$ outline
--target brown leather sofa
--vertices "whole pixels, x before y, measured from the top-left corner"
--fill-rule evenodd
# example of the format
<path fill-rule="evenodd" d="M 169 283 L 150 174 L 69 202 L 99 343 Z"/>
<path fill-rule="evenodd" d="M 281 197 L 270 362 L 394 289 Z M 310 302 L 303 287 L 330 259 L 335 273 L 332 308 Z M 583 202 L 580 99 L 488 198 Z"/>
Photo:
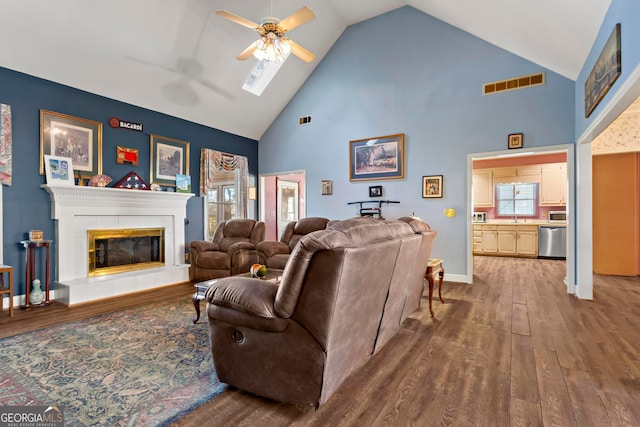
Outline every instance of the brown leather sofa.
<path fill-rule="evenodd" d="M 191 241 L 190 246 L 190 265 L 189 274 L 190 280 L 198 282 L 248 272 L 251 265 L 258 262 L 258 256 L 255 245 L 264 240 L 265 230 L 265 223 L 251 219 L 232 219 L 218 224 L 212 241 Z"/>
<path fill-rule="evenodd" d="M 309 217 L 288 223 L 283 232 L 279 241 L 265 241 L 259 242 L 256 246 L 260 262 L 269 268 L 280 269 L 284 269 L 290 255 L 296 245 L 303 236 L 312 232 L 324 229 L 329 221 L 327 218 L 317 217 Z"/>
<path fill-rule="evenodd" d="M 295 248 L 278 284 L 251 278 L 233 277 L 217 280 L 206 293 L 211 348 L 215 369 L 221 381 L 246 391 L 280 401 L 317 406 L 327 401 L 345 379 L 384 346 L 399 329 L 403 321 L 419 306 L 423 288 L 423 278 L 436 232 L 420 221 L 390 221 L 368 218 L 331 222 L 326 229 L 303 236 Z"/>

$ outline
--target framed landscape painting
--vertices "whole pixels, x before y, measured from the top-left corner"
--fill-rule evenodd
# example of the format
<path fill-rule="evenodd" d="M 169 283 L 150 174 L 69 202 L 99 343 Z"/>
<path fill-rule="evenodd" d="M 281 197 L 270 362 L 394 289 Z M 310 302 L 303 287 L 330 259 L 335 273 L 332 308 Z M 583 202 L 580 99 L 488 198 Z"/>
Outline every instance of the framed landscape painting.
<path fill-rule="evenodd" d="M 187 142 L 152 134 L 150 145 L 151 184 L 158 184 L 164 186 L 176 186 L 176 175 L 189 175 L 189 143 Z"/>
<path fill-rule="evenodd" d="M 621 24 L 618 22 L 612 31 L 604 47 L 585 82 L 585 118 L 588 118 L 603 98 L 620 75 L 622 70 L 621 65 Z"/>
<path fill-rule="evenodd" d="M 73 163 L 73 170 L 84 176 L 94 176 L 102 173 L 102 123 L 46 110 L 40 110 L 40 175 L 45 173 L 44 155 L 70 158 Z"/>
<path fill-rule="evenodd" d="M 404 133 L 350 141 L 350 181 L 376 180 L 387 179 L 404 179 Z"/>

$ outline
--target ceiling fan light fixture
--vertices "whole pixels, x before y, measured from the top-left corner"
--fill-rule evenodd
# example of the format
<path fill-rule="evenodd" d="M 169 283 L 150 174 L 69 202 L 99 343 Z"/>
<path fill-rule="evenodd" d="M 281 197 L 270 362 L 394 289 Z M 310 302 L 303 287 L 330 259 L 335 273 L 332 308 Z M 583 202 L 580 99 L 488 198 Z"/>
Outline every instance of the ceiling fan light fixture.
<path fill-rule="evenodd" d="M 256 49 L 253 54 L 258 60 L 264 60 L 270 62 L 284 62 L 291 52 L 291 47 L 288 42 L 277 37 L 272 37 L 266 36 L 256 41 Z"/>

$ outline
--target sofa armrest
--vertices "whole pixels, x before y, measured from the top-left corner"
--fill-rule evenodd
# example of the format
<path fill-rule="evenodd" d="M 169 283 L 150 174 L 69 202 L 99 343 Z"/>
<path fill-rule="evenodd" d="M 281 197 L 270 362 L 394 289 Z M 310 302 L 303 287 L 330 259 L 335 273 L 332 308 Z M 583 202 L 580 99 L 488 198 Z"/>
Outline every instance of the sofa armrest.
<path fill-rule="evenodd" d="M 289 254 L 290 252 L 289 246 L 285 243 L 280 241 L 262 241 L 257 244 L 256 248 L 261 254 L 265 259 L 269 258 L 277 254 Z"/>
<path fill-rule="evenodd" d="M 191 250 L 192 249 L 196 251 L 196 252 L 213 251 L 219 251 L 220 249 L 219 245 L 210 241 L 202 240 L 198 240 L 200 241 L 192 241 L 189 246 Z"/>
<path fill-rule="evenodd" d="M 274 283 L 258 279 L 243 277 L 227 277 L 216 281 L 206 292 L 205 297 L 209 304 L 207 311 L 210 318 L 227 322 L 236 325 L 260 330 L 275 331 L 281 331 L 286 328 L 288 321 L 276 315 L 273 306 L 278 285 Z"/>
<path fill-rule="evenodd" d="M 256 249 L 255 245 L 249 242 L 236 242 L 229 246 L 227 250 L 228 255 L 233 257 L 234 253 L 241 250 L 254 250 Z"/>

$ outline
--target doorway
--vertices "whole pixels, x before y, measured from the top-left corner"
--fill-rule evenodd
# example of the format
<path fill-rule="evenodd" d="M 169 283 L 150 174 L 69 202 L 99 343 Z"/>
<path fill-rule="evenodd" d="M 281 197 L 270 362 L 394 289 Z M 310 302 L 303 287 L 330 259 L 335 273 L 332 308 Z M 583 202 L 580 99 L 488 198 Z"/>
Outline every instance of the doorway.
<path fill-rule="evenodd" d="M 469 213 L 467 220 L 467 270 L 468 274 L 467 283 L 473 283 L 473 245 L 474 241 L 472 215 L 474 209 L 473 190 L 473 165 L 474 161 L 506 159 L 514 157 L 539 156 L 547 154 L 560 153 L 566 155 L 566 173 L 567 196 L 566 209 L 567 213 L 566 274 L 567 293 L 575 293 L 575 248 L 573 243 L 575 239 L 575 225 L 571 214 L 574 210 L 574 147 L 572 144 L 552 146 L 534 148 L 515 154 L 510 150 L 482 153 L 468 154 L 468 164 L 467 205 Z"/>
<path fill-rule="evenodd" d="M 286 224 L 290 221 L 306 217 L 306 173 L 303 169 L 298 171 L 279 172 L 259 175 L 259 220 L 265 222 L 265 240 L 279 240 L 280 234 Z"/>

